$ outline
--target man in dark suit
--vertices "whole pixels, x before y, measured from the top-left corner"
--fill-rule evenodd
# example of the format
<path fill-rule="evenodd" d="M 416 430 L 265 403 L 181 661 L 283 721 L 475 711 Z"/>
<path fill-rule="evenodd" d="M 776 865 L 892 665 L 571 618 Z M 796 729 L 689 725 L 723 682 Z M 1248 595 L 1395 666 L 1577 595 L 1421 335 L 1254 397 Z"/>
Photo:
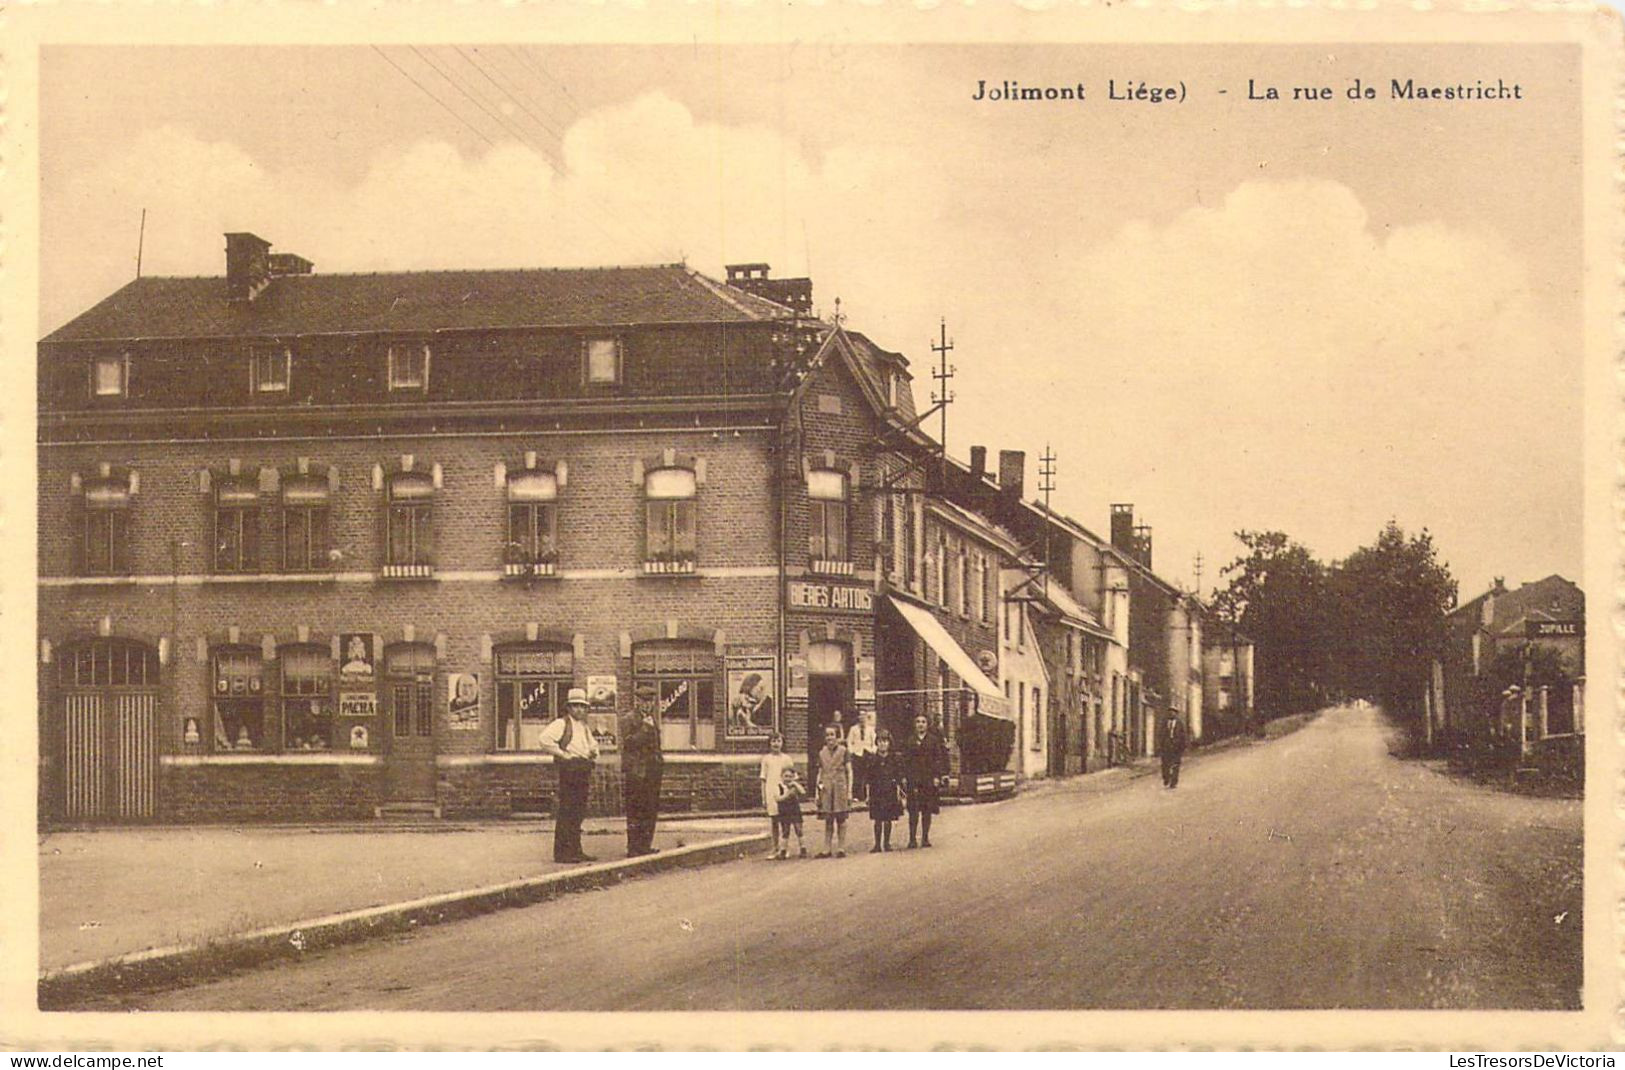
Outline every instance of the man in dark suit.
<path fill-rule="evenodd" d="M 663 767 L 660 730 L 652 711 L 644 710 L 631 713 L 623 723 L 621 741 L 621 761 L 626 819 L 627 855 L 632 858 L 657 852 L 652 845 L 657 816 Z"/>
<path fill-rule="evenodd" d="M 1161 759 L 1162 778 L 1165 786 L 1171 789 L 1177 787 L 1182 759 L 1188 740 L 1188 732 L 1176 712 L 1169 710 L 1163 723 L 1158 747 Z"/>

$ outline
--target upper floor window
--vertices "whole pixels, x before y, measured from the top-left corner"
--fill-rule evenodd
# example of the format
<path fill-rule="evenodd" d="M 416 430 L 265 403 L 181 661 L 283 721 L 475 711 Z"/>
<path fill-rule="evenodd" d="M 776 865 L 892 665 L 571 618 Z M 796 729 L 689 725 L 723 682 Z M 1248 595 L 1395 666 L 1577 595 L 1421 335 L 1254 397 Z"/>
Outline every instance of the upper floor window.
<path fill-rule="evenodd" d="M 285 480 L 282 490 L 283 569 L 290 572 L 320 571 L 329 568 L 328 524 L 330 487 L 327 480 L 311 476 L 296 476 Z"/>
<path fill-rule="evenodd" d="M 96 397 L 120 397 L 127 396 L 129 383 L 129 360 L 127 354 L 104 354 L 95 357 L 92 366 L 92 391 Z"/>
<path fill-rule="evenodd" d="M 999 581 L 999 568 L 996 560 L 984 558 L 981 581 L 982 590 L 980 618 L 983 623 L 992 623 L 994 608 L 999 599 L 998 585 Z"/>
<path fill-rule="evenodd" d="M 214 525 L 215 531 L 214 552 L 214 568 L 216 572 L 255 572 L 259 565 L 258 515 L 259 495 L 257 483 L 247 479 L 229 479 L 219 482 L 215 492 Z"/>
<path fill-rule="evenodd" d="M 289 388 L 291 359 L 291 351 L 286 347 L 275 346 L 257 348 L 251 352 L 251 388 L 255 394 L 270 393 L 286 393 Z"/>
<path fill-rule="evenodd" d="M 403 576 L 426 576 L 433 563 L 433 536 L 432 509 L 434 489 L 430 475 L 404 471 L 391 477 L 388 487 L 386 546 L 386 572 Z"/>
<path fill-rule="evenodd" d="M 807 475 L 807 491 L 809 499 L 809 554 L 812 561 L 841 562 L 848 558 L 848 476 L 842 472 L 830 469 L 812 469 Z"/>
<path fill-rule="evenodd" d="M 558 491 L 558 478 L 553 472 L 526 470 L 509 475 L 507 482 L 508 518 L 506 560 L 510 573 L 521 567 L 552 565 L 557 559 L 556 532 L 556 514 Z"/>
<path fill-rule="evenodd" d="M 903 564 L 905 585 L 911 589 L 915 586 L 918 566 L 916 541 L 917 541 L 914 503 L 909 494 L 905 493 L 902 500 L 903 520 Z"/>
<path fill-rule="evenodd" d="M 132 493 L 130 483 L 125 479 L 109 477 L 85 482 L 82 493 L 83 521 L 81 548 L 82 572 L 91 575 L 122 575 L 131 572 L 131 554 L 129 522 Z"/>
<path fill-rule="evenodd" d="M 587 385 L 614 385 L 622 382 L 622 351 L 618 338 L 596 338 L 587 340 L 584 344 L 584 374 Z"/>
<path fill-rule="evenodd" d="M 390 346 L 388 350 L 388 384 L 390 390 L 426 390 L 429 376 L 430 350 L 428 344 L 416 343 L 404 343 Z"/>
<path fill-rule="evenodd" d="M 971 612 L 972 588 L 969 566 L 969 555 L 962 546 L 957 556 L 957 565 L 956 580 L 958 588 L 958 594 L 959 612 L 964 616 L 969 616 Z"/>
<path fill-rule="evenodd" d="M 646 565 L 670 566 L 674 570 L 692 570 L 696 555 L 696 473 L 691 469 L 680 467 L 663 467 L 650 470 L 645 474 L 646 536 Z"/>

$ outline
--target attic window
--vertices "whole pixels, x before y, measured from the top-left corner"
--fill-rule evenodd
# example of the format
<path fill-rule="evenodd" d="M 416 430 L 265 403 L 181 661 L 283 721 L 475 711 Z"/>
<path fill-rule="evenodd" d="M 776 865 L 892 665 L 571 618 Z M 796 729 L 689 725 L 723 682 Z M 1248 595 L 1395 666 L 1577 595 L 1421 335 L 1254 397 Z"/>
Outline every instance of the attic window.
<path fill-rule="evenodd" d="M 430 352 L 427 344 L 410 343 L 390 346 L 388 352 L 388 378 L 390 390 L 425 390 L 428 378 Z"/>
<path fill-rule="evenodd" d="M 584 347 L 584 361 L 585 377 L 587 385 L 615 385 L 621 383 L 622 373 L 621 348 L 618 340 L 613 338 L 597 338 L 587 340 Z"/>
<path fill-rule="evenodd" d="M 286 393 L 289 387 L 291 352 L 285 347 L 269 347 L 255 350 L 251 358 L 252 387 L 255 393 Z"/>
<path fill-rule="evenodd" d="M 96 397 L 122 397 L 128 394 L 128 359 L 126 354 L 97 356 L 94 360 L 92 368 L 92 390 Z"/>
<path fill-rule="evenodd" d="M 894 372 L 887 374 L 887 406 L 894 408 L 898 406 L 901 383 L 901 376 Z"/>

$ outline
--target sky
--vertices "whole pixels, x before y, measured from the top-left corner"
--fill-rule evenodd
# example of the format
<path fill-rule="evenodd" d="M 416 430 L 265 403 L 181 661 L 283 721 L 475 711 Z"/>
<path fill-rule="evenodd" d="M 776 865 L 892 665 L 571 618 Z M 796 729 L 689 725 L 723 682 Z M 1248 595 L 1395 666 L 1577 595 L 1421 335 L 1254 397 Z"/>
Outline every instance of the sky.
<path fill-rule="evenodd" d="M 962 459 L 972 444 L 1027 451 L 1029 488 L 1046 446 L 1058 457 L 1054 507 L 1105 535 L 1110 502 L 1130 502 L 1154 530 L 1156 571 L 1182 584 L 1211 591 L 1241 529 L 1282 529 L 1330 561 L 1373 539 L 1387 520 L 1431 532 L 1468 599 L 1499 575 L 1516 585 L 1556 572 L 1578 579 L 1581 553 L 1580 141 L 1576 50 L 1559 46 L 854 46 L 817 41 L 789 45 L 46 48 L 41 67 L 41 331 L 52 330 L 132 278 L 143 208 L 143 274 L 221 275 L 224 231 L 250 230 L 326 272 L 651 263 L 681 261 L 720 278 L 726 262 L 769 261 L 776 276 L 810 275 L 817 306 L 912 360 L 918 404 L 931 404 L 930 344 L 944 319 L 955 346 L 948 449 Z M 1390 77 L 1446 84 L 1501 79 L 1524 87 L 1520 102 L 1388 101 Z M 1087 86 L 1084 102 L 975 102 L 979 82 Z M 1108 100 L 1107 81 L 1186 86 L 1183 102 Z M 1249 101 L 1254 86 L 1332 86 L 1331 101 Z M 1379 88 L 1377 101 L 1346 99 L 1354 77 Z"/>

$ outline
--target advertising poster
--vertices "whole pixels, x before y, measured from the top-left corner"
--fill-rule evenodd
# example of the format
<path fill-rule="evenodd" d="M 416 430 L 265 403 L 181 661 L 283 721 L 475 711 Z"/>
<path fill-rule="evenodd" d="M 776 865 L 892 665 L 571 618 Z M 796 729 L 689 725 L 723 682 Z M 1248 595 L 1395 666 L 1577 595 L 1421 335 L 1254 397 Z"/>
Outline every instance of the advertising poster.
<path fill-rule="evenodd" d="M 371 686 L 375 681 L 374 648 L 373 635 L 369 633 L 340 633 L 340 686 Z"/>
<path fill-rule="evenodd" d="M 473 731 L 478 729 L 480 721 L 480 683 L 478 673 L 454 673 L 448 679 L 448 725 L 451 730 Z"/>
<path fill-rule="evenodd" d="M 765 738 L 777 728 L 776 701 L 777 669 L 775 656 L 769 651 L 758 648 L 741 648 L 729 652 L 726 658 L 727 696 L 726 737 L 731 738 Z"/>

